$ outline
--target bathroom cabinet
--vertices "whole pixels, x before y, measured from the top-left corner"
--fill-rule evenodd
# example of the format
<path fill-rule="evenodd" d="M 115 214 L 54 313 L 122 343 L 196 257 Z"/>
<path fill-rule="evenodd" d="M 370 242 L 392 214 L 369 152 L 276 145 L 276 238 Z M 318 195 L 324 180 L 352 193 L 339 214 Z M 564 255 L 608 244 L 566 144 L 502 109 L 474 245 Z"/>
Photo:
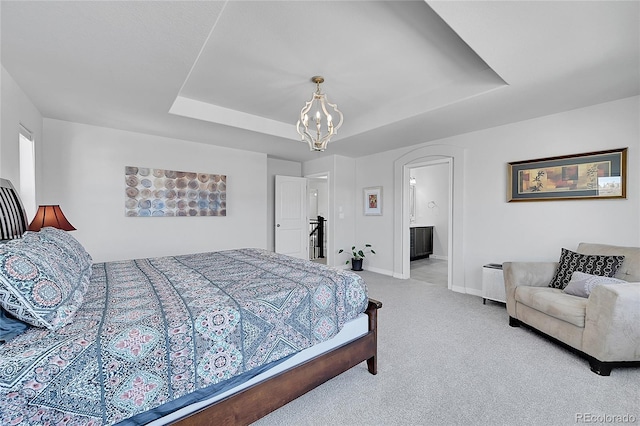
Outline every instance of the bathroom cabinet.
<path fill-rule="evenodd" d="M 428 258 L 433 252 L 433 226 L 416 226 L 410 228 L 410 260 L 414 260 L 422 258 Z"/>

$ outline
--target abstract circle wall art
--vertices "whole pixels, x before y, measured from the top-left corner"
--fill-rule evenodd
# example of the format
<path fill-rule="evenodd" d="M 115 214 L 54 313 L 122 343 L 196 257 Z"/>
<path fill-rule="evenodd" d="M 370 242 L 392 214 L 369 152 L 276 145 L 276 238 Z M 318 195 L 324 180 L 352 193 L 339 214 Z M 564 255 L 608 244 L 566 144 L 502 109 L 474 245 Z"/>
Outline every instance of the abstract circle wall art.
<path fill-rule="evenodd" d="M 226 175 L 178 171 L 131 166 L 125 166 L 125 216 L 130 217 L 177 217 L 200 216 L 226 216 L 226 191 L 227 179 Z"/>

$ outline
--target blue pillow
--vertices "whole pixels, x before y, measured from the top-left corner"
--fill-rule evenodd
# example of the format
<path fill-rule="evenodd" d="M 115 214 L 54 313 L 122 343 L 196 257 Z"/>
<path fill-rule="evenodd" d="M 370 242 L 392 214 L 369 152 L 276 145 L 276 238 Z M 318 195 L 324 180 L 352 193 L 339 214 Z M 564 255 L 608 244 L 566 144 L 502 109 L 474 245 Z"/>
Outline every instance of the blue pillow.
<path fill-rule="evenodd" d="M 14 318 L 9 315 L 4 309 L 0 308 L 0 343 L 5 342 L 10 340 L 14 337 L 24 332 L 28 328 L 28 324 L 24 322 Z"/>

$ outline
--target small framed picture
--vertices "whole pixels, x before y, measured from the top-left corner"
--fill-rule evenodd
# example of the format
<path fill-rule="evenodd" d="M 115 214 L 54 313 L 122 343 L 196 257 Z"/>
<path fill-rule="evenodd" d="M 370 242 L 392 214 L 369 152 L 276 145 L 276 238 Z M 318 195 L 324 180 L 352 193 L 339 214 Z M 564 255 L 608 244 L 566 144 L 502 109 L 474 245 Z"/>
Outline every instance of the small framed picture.
<path fill-rule="evenodd" d="M 382 187 L 371 187 L 369 188 L 364 188 L 364 215 L 371 216 L 378 215 L 382 215 Z"/>

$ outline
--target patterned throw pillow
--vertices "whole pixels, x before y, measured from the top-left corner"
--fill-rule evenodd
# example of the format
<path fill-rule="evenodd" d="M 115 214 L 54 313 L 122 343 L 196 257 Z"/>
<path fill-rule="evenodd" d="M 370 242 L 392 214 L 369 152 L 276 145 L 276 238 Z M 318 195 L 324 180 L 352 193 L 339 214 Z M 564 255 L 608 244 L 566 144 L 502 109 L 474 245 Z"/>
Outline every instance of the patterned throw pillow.
<path fill-rule="evenodd" d="M 77 263 L 78 267 L 86 274 L 87 269 L 89 274 L 91 273 L 92 259 L 88 252 L 84 248 L 69 232 L 51 227 L 44 227 L 37 234 L 41 240 L 57 245 L 70 260 Z"/>
<path fill-rule="evenodd" d="M 569 284 L 572 274 L 576 271 L 588 274 L 609 277 L 613 277 L 624 260 L 624 256 L 589 255 L 581 254 L 562 248 L 561 254 L 558 267 L 552 279 L 549 284 L 549 287 L 563 289 Z"/>
<path fill-rule="evenodd" d="M 588 298 L 593 289 L 597 286 L 609 284 L 626 284 L 626 281 L 615 278 L 593 275 L 575 271 L 572 275 L 571 279 L 568 285 L 564 288 L 563 292 L 580 297 Z"/>
<path fill-rule="evenodd" d="M 37 233 L 26 233 L 22 239 L 12 240 L 0 247 L 0 306 L 16 318 L 32 325 L 53 330 L 63 326 L 69 322 L 81 304 L 88 285 L 88 277 L 84 274 L 74 273 L 74 263 L 60 250 L 52 249 L 52 244 L 45 244 Z"/>

